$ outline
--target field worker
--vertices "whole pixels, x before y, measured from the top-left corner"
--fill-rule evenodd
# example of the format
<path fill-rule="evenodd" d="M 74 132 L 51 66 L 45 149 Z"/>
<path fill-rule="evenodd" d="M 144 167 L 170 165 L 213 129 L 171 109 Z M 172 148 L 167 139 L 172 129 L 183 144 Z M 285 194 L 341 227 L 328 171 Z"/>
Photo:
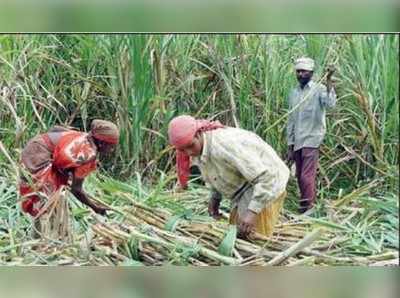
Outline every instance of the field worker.
<path fill-rule="evenodd" d="M 119 131 L 116 125 L 108 121 L 100 120 L 93 120 L 91 124 L 91 131 L 87 133 L 67 129 L 60 127 L 56 127 L 48 132 L 36 136 L 30 140 L 22 151 L 21 160 L 22 166 L 31 174 L 32 184 L 28 184 L 28 179 L 22 179 L 19 186 L 21 195 L 24 199 L 22 203 L 22 210 L 34 217 L 38 214 L 48 198 L 63 185 L 68 185 L 70 177 L 72 180 L 71 187 L 71 191 L 78 200 L 90 207 L 97 213 L 105 215 L 106 209 L 97 205 L 89 199 L 82 188 L 84 178 L 96 169 L 96 160 L 98 153 L 109 153 L 119 141 Z M 44 193 L 47 197 L 40 196 L 40 193 Z"/>
<path fill-rule="evenodd" d="M 301 195 L 300 200 L 300 207 L 299 211 L 302 213 L 313 207 L 316 199 L 316 178 L 319 155 L 319 147 L 323 140 L 326 130 L 325 117 L 326 109 L 334 106 L 336 102 L 336 95 L 332 85 L 331 78 L 334 71 L 333 68 L 328 69 L 327 80 L 327 87 L 312 80 L 315 64 L 312 58 L 301 58 L 296 60 L 295 67 L 296 74 L 299 85 L 291 91 L 288 102 L 290 110 L 295 109 L 288 117 L 287 129 L 288 157 L 289 162 L 295 162 L 297 179 Z"/>
<path fill-rule="evenodd" d="M 229 198 L 231 202 L 231 209 L 229 223 L 238 225 L 238 233 L 240 237 L 247 238 L 254 231 L 270 237 L 286 196 L 286 186 L 289 176 L 289 169 L 272 148 L 254 133 L 242 129 L 225 126 L 217 121 L 198 120 L 190 116 L 184 115 L 175 118 L 170 122 L 168 131 L 169 141 L 176 149 L 177 171 L 179 182 L 184 189 L 187 185 L 191 161 L 199 167 L 203 179 L 212 189 L 208 210 L 209 214 L 217 219 L 221 216 L 219 208 L 222 197 Z"/>

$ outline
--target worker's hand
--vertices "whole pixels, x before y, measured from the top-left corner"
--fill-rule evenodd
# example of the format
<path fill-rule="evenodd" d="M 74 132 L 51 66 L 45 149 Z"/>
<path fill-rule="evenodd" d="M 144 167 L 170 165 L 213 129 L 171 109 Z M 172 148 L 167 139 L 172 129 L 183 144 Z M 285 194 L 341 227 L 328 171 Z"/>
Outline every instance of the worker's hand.
<path fill-rule="evenodd" d="M 213 218 L 218 220 L 219 219 L 222 217 L 222 214 L 219 212 L 220 200 L 213 198 L 211 198 L 208 205 L 208 211 L 209 215 L 213 217 Z"/>
<path fill-rule="evenodd" d="M 294 161 L 294 147 L 295 146 L 291 145 L 288 147 L 287 158 L 287 162 L 289 163 Z"/>
<path fill-rule="evenodd" d="M 239 218 L 238 227 L 238 231 L 239 237 L 246 239 L 255 229 L 256 219 L 258 214 L 250 210 L 247 210 L 243 216 L 244 217 Z"/>
<path fill-rule="evenodd" d="M 96 206 L 92 207 L 92 209 L 98 214 L 103 215 L 101 216 L 106 216 L 106 210 L 108 210 L 107 208 Z"/>

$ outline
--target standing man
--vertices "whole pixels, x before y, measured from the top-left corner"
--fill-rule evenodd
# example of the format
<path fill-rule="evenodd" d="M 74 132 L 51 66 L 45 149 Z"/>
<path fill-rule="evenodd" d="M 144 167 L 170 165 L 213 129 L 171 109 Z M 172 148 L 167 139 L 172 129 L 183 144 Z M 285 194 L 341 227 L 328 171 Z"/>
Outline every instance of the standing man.
<path fill-rule="evenodd" d="M 332 85 L 331 77 L 334 71 L 333 68 L 328 69 L 327 80 L 327 86 L 313 81 L 312 78 L 314 70 L 314 60 L 310 58 L 298 58 L 295 63 L 295 69 L 297 78 L 299 85 L 290 92 L 289 99 L 289 109 L 291 112 L 288 118 L 287 131 L 288 153 L 288 162 L 294 161 L 296 166 L 296 175 L 301 194 L 300 203 L 300 212 L 303 213 L 314 206 L 316 198 L 316 177 L 319 155 L 319 147 L 323 140 L 326 130 L 326 108 L 334 107 L 336 103 L 336 95 Z"/>

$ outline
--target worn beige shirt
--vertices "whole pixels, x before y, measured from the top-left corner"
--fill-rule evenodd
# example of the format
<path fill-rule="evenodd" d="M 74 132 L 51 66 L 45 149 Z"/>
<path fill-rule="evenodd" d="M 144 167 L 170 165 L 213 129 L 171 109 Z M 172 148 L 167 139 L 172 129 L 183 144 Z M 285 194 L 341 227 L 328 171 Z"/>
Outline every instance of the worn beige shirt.
<path fill-rule="evenodd" d="M 289 170 L 285 164 L 273 149 L 257 135 L 249 131 L 237 128 L 228 127 L 210 131 L 203 133 L 204 142 L 203 149 L 201 156 L 193 159 L 193 163 L 199 167 L 204 181 L 216 191 L 222 194 L 224 197 L 232 199 L 234 193 L 247 182 L 253 184 L 252 195 L 249 202 L 244 202 L 247 208 L 257 213 L 267 206 L 282 193 L 285 191 L 289 176 Z M 241 203 L 233 201 L 233 207 Z"/>

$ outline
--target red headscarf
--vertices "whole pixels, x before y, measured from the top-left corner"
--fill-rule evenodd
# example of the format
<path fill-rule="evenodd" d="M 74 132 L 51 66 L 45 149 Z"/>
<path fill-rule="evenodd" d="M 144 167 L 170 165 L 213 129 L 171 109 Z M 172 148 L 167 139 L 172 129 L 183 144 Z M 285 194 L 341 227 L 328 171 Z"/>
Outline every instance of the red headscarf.
<path fill-rule="evenodd" d="M 198 120 L 193 117 L 187 115 L 183 115 L 173 118 L 169 125 L 168 132 L 169 140 L 170 144 L 176 148 L 176 165 L 179 182 L 183 189 L 187 187 L 188 179 L 190 172 L 190 156 L 180 149 L 185 147 L 192 144 L 194 138 L 198 132 L 208 131 L 224 127 L 219 121 L 210 121 L 203 119 L 198 119 Z"/>

